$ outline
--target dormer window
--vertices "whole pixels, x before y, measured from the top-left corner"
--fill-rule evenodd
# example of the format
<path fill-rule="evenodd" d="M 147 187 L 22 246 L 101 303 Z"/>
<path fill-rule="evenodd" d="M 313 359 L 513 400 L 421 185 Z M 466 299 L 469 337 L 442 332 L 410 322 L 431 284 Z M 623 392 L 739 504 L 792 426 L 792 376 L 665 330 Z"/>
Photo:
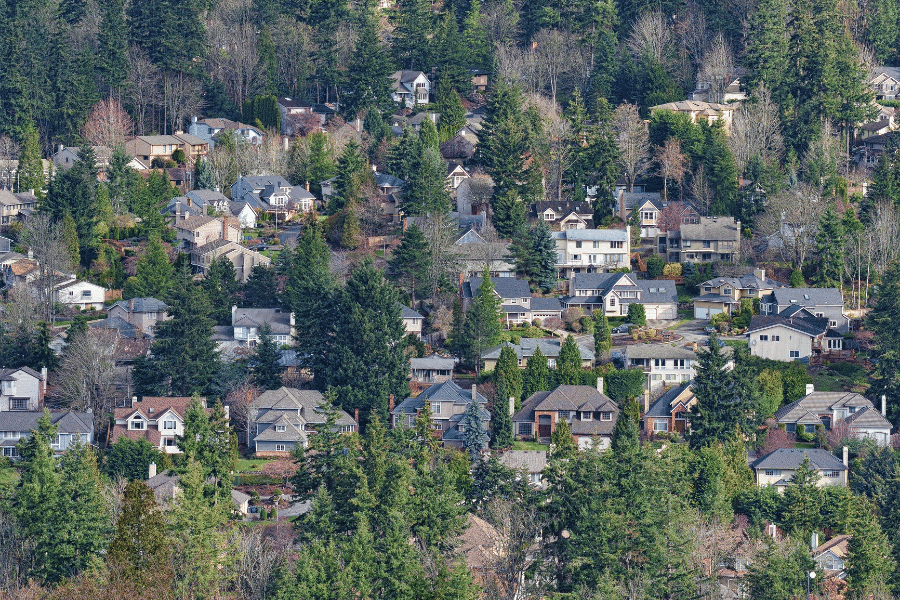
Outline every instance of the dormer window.
<path fill-rule="evenodd" d="M 275 427 L 275 431 L 278 432 L 285 432 L 286 430 L 286 426 L 284 425 L 276 425 Z"/>
<path fill-rule="evenodd" d="M 131 430 L 145 430 L 146 426 L 145 421 L 139 418 L 130 421 L 129 428 Z"/>
<path fill-rule="evenodd" d="M 588 411 L 585 411 L 581 412 L 581 420 L 586 421 L 591 421 L 593 417 L 592 412 Z"/>
<path fill-rule="evenodd" d="M 723 291 L 724 295 L 731 295 L 732 293 L 732 288 L 729 287 L 725 287 Z"/>
<path fill-rule="evenodd" d="M 610 411 L 604 411 L 602 412 L 601 413 L 601 421 L 611 421 L 612 419 L 612 412 Z"/>

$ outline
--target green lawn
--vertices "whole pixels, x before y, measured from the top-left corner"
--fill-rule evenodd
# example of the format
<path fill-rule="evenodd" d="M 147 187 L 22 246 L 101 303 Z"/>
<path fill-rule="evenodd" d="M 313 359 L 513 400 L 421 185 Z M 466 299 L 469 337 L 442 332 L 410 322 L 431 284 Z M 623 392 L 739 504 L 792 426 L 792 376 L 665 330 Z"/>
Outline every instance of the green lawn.
<path fill-rule="evenodd" d="M 725 344 L 734 348 L 743 347 L 748 347 L 748 340 L 725 340 Z"/>
<path fill-rule="evenodd" d="M 270 459 L 252 459 L 239 458 L 236 463 L 235 472 L 238 473 L 259 471 Z"/>
<path fill-rule="evenodd" d="M 546 451 L 548 448 L 548 446 L 537 442 L 513 441 L 513 450 L 533 450 Z"/>
<path fill-rule="evenodd" d="M 18 474 L 13 467 L 0 467 L 0 496 L 4 495 L 5 490 L 11 489 L 18 479 Z"/>

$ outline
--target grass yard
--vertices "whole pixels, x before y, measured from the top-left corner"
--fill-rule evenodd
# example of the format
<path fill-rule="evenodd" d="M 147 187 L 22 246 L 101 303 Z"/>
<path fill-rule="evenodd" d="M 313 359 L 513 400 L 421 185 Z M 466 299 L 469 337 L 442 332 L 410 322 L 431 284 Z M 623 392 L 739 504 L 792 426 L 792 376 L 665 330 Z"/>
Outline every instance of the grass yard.
<path fill-rule="evenodd" d="M 547 451 L 548 446 L 537 442 L 513 441 L 513 450 L 530 450 Z"/>
<path fill-rule="evenodd" d="M 734 348 L 743 347 L 748 347 L 748 340 L 725 340 L 725 344 Z"/>
<path fill-rule="evenodd" d="M 259 458 L 250 460 L 252 459 L 239 458 L 236 463 L 235 472 L 240 473 L 260 471 L 271 459 L 263 459 Z"/>
<path fill-rule="evenodd" d="M 842 391 L 851 391 L 863 394 L 869 386 L 867 372 L 863 367 L 850 363 L 835 363 L 821 368 L 809 369 L 816 390 L 837 392 Z"/>
<path fill-rule="evenodd" d="M 10 466 L 0 467 L 0 494 L 1 496 L 3 491 L 11 489 L 15 485 L 18 480 L 18 473 L 14 468 Z"/>

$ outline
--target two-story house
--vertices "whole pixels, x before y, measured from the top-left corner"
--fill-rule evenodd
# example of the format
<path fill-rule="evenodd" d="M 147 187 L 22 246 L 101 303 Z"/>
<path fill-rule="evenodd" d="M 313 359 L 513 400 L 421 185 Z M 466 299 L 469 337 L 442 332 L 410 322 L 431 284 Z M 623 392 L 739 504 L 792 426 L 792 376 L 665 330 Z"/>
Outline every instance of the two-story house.
<path fill-rule="evenodd" d="M 215 239 L 191 251 L 191 264 L 195 273 L 205 274 L 215 260 L 223 256 L 227 258 L 234 266 L 237 281 L 243 283 L 247 281 L 252 273 L 253 268 L 257 266 L 267 266 L 271 265 L 271 259 L 234 241 L 227 241 L 223 239 Z"/>
<path fill-rule="evenodd" d="M 407 398 L 390 410 L 392 428 L 413 427 L 420 412 L 427 406 L 430 411 L 433 430 L 446 446 L 461 448 L 464 437 L 459 422 L 471 403 L 477 403 L 481 420 L 485 429 L 489 429 L 490 415 L 486 408 L 488 400 L 477 391 L 477 387 L 473 384 L 471 390 L 465 390 L 453 381 L 450 380 L 434 384 L 415 397 Z"/>
<path fill-rule="evenodd" d="M 57 171 L 64 170 L 72 167 L 79 157 L 80 151 L 80 147 L 74 146 L 68 147 L 60 144 L 57 151 L 49 158 Z M 90 146 L 95 156 L 95 168 L 100 172 L 106 172 L 109 166 L 109 161 L 112 155 L 112 151 L 109 147 L 103 146 Z"/>
<path fill-rule="evenodd" d="M 88 310 L 93 309 L 98 310 L 103 308 L 107 289 L 102 286 L 73 278 L 54 287 L 55 300 L 60 303 L 67 306 L 76 307 L 82 310 Z"/>
<path fill-rule="evenodd" d="M 827 319 L 827 327 L 844 334 L 850 330 L 850 319 L 845 315 L 842 294 L 838 288 L 792 288 L 782 287 L 763 297 L 760 304 L 760 311 L 762 315 L 780 315 L 787 309 L 800 307 L 804 308 L 816 318 Z"/>
<path fill-rule="evenodd" d="M 649 390 L 645 390 L 643 413 L 641 417 L 641 425 L 643 430 L 649 434 L 657 434 L 673 432 L 683 434 L 689 430 L 689 419 L 691 407 L 696 403 L 696 397 L 690 383 L 669 388 L 651 404 Z"/>
<path fill-rule="evenodd" d="M 523 370 L 527 365 L 527 360 L 533 356 L 538 348 L 547 360 L 549 368 L 555 368 L 562 344 L 562 340 L 555 338 L 520 338 L 519 343 L 505 342 L 482 353 L 485 371 L 489 371 L 495 368 L 501 352 L 503 348 L 510 348 L 516 353 L 518 366 Z M 587 368 L 593 367 L 594 353 L 591 349 L 579 345 L 578 348 L 581 355 L 582 367 Z"/>
<path fill-rule="evenodd" d="M 638 211 L 642 239 L 648 239 L 655 238 L 659 232 L 659 214 L 665 209 L 658 192 L 629 192 L 621 191 L 618 197 L 618 209 L 619 217 L 624 221 L 628 222 L 633 212 Z"/>
<path fill-rule="evenodd" d="M 839 351 L 843 348 L 843 335 L 828 326 L 828 320 L 814 316 L 806 309 L 798 307 L 794 309 L 787 309 L 778 315 L 754 315 L 747 332 L 751 355 L 778 361 L 807 361 L 812 357 L 828 350 Z"/>
<path fill-rule="evenodd" d="M 56 435 L 51 441 L 50 446 L 55 454 L 60 454 L 79 441 L 84 444 L 94 444 L 94 422 L 92 413 L 63 410 L 61 411 L 48 411 L 51 424 L 57 427 Z M 33 431 L 39 428 L 38 420 L 45 414 L 37 410 L 8 412 L 0 410 L 0 456 L 14 460 L 19 458 L 19 452 L 18 445 L 20 441 L 31 436 Z"/>
<path fill-rule="evenodd" d="M 589 202 L 583 201 L 579 202 L 571 201 L 540 201 L 531 204 L 531 217 L 538 220 L 543 220 L 554 229 L 564 230 L 569 229 L 594 229 L 593 208 Z"/>
<path fill-rule="evenodd" d="M 114 423 L 111 433 L 111 443 L 115 443 L 122 436 L 133 440 L 144 439 L 161 452 L 172 454 L 182 453 L 177 445 L 177 437 L 184 434 L 185 415 L 192 401 L 191 397 L 144 397 L 140 400 L 132 399 L 127 406 L 114 408 Z M 201 398 L 201 404 L 205 405 L 205 399 Z M 211 413 L 211 409 L 206 408 L 207 413 Z M 225 407 L 227 415 L 229 407 Z"/>
<path fill-rule="evenodd" d="M 779 426 L 792 433 L 803 432 L 807 434 L 815 434 L 817 429 L 831 430 L 836 425 L 843 422 L 848 426 L 852 435 L 860 439 L 872 439 L 882 446 L 889 445 L 892 426 L 886 418 L 886 398 L 882 396 L 882 409 L 880 414 L 871 401 L 860 394 L 849 392 L 827 392 L 815 391 L 812 384 L 806 384 L 806 395 L 796 401 L 781 408 L 774 415 Z"/>
<path fill-rule="evenodd" d="M 660 111 L 669 111 L 688 115 L 692 123 L 705 122 L 710 125 L 717 121 L 722 121 L 726 132 L 730 131 L 731 124 L 736 107 L 734 105 L 694 100 L 679 101 L 667 103 L 650 107 L 651 114 Z"/>
<path fill-rule="evenodd" d="M 236 201 L 246 201 L 255 207 L 260 206 L 267 212 L 277 213 L 308 212 L 314 208 L 315 198 L 307 189 L 301 186 L 293 186 L 283 177 L 276 175 L 270 176 L 239 176 L 238 180 L 231 186 L 231 198 Z"/>
<path fill-rule="evenodd" d="M 410 359 L 410 364 L 411 380 L 420 383 L 440 383 L 452 379 L 453 370 L 460 359 L 453 357 L 446 357 L 435 354 L 420 358 L 414 357 Z"/>
<path fill-rule="evenodd" d="M 179 149 L 183 151 L 189 164 L 193 164 L 197 160 L 207 155 L 209 151 L 209 144 L 205 141 L 194 135 L 177 132 L 176 134 L 170 135 L 138 136 L 125 142 L 125 152 L 148 165 L 156 158 L 171 160 L 175 151 Z"/>
<path fill-rule="evenodd" d="M 328 119 L 336 114 L 335 105 L 331 104 L 323 104 L 287 97 L 281 97 L 277 98 L 278 109 L 281 117 L 282 135 L 305 135 L 310 131 L 324 126 Z"/>
<path fill-rule="evenodd" d="M 28 215 L 37 210 L 38 206 L 38 199 L 33 191 L 14 193 L 6 189 L 0 189 L 0 225 L 9 225 Z"/>
<path fill-rule="evenodd" d="M 741 223 L 730 217 L 699 217 L 698 223 L 683 223 L 678 231 L 666 231 L 666 246 L 664 248 L 660 237 L 660 252 L 668 255 L 670 261 L 679 262 L 734 262 L 739 256 L 741 236 Z"/>
<path fill-rule="evenodd" d="M 655 391 L 665 386 L 680 386 L 692 380 L 695 375 L 695 368 L 697 356 L 694 351 L 686 347 L 663 344 L 637 344 L 627 346 L 624 353 L 626 368 L 641 368 L 647 376 L 648 389 Z"/>
<path fill-rule="evenodd" d="M 247 444 L 259 456 L 287 456 L 297 447 L 308 447 L 309 437 L 327 422 L 326 400 L 320 391 L 282 387 L 276 390 L 268 390 L 250 402 L 248 415 Z M 350 433 L 358 431 L 358 420 L 335 406 L 336 416 L 335 426 L 343 433 Z"/>
<path fill-rule="evenodd" d="M 781 283 L 766 277 L 764 269 L 755 269 L 752 274 L 748 274 L 736 277 L 719 277 L 704 282 L 699 286 L 701 295 L 693 299 L 695 319 L 708 319 L 716 314 L 723 313 L 730 314 L 735 309 L 739 309 L 743 298 L 760 299 L 771 293 L 774 289 L 787 287 Z"/>
<path fill-rule="evenodd" d="M 40 411 L 43 407 L 43 401 L 46 388 L 46 369 L 40 373 L 28 367 L 8 368 L 0 369 L 0 412 L 13 411 Z"/>
<path fill-rule="evenodd" d="M 876 100 L 894 100 L 900 92 L 900 68 L 884 66 L 876 66 L 871 69 L 867 80 L 867 84 L 874 93 Z"/>
<path fill-rule="evenodd" d="M 231 326 L 214 327 L 215 337 L 220 348 L 232 348 L 239 347 L 254 348 L 259 341 L 260 331 L 267 323 L 270 327 L 272 340 L 279 346 L 292 345 L 295 332 L 294 314 L 290 312 L 284 312 L 280 309 L 238 308 L 235 304 L 231 310 Z"/>
<path fill-rule="evenodd" d="M 780 448 L 754 462 L 751 467 L 754 472 L 757 485 L 761 487 L 774 485 L 782 494 L 800 466 L 804 463 L 818 474 L 819 478 L 816 484 L 820 487 L 831 486 L 847 487 L 848 466 L 827 450 L 818 449 Z"/>
<path fill-rule="evenodd" d="M 618 405 L 603 393 L 603 378 L 598 378 L 596 387 L 579 385 L 562 385 L 551 391 L 537 392 L 524 401 L 520 410 L 514 414 L 512 418 L 515 438 L 522 440 L 533 440 L 548 444 L 558 423 L 562 420 L 566 420 L 580 448 L 585 449 L 590 448 L 605 449 L 609 447 L 614 427 L 620 412 Z"/>
<path fill-rule="evenodd" d="M 647 319 L 670 320 L 677 318 L 677 290 L 674 282 L 669 280 L 637 280 L 632 273 L 581 273 L 573 276 L 569 281 L 568 295 L 562 300 L 566 308 L 580 307 L 586 315 L 590 315 L 596 309 L 601 309 L 609 316 L 623 316 L 628 314 L 628 305 L 634 303 L 643 305 Z"/>
<path fill-rule="evenodd" d="M 165 303 L 152 297 L 132 298 L 128 300 L 118 301 L 112 305 L 108 311 L 108 319 L 114 319 L 118 318 L 130 324 L 144 335 L 149 337 L 153 337 L 155 326 L 160 322 L 172 318 L 167 313 Z"/>
<path fill-rule="evenodd" d="M 418 312 L 404 305 L 401 305 L 401 317 L 403 321 L 405 330 L 407 334 L 411 334 L 421 338 L 423 329 L 424 318 L 425 317 Z"/>
<path fill-rule="evenodd" d="M 552 232 L 557 251 L 556 267 L 561 278 L 568 278 L 575 273 L 584 273 L 603 272 L 611 270 L 630 267 L 630 225 L 622 229 L 568 229 Z"/>
<path fill-rule="evenodd" d="M 392 84 L 392 101 L 396 103 L 401 103 L 410 108 L 416 105 L 424 105 L 429 103 L 431 88 L 431 83 L 427 76 L 421 71 L 402 70 L 394 72 L 391 76 Z"/>
<path fill-rule="evenodd" d="M 501 310 L 508 325 L 520 324 L 529 320 L 531 309 L 531 293 L 529 283 L 525 280 L 509 277 L 491 277 L 491 282 L 494 288 L 494 292 L 501 300 L 502 305 Z M 463 310 L 468 310 L 482 284 L 482 277 L 471 277 L 461 285 L 461 293 Z"/>
<path fill-rule="evenodd" d="M 259 146 L 265 133 L 255 126 L 242 123 L 223 118 L 210 118 L 199 120 L 194 116 L 188 130 L 189 134 L 197 137 L 209 144 L 209 149 L 212 150 L 215 146 L 215 137 L 220 133 L 224 131 L 231 131 L 251 144 Z"/>

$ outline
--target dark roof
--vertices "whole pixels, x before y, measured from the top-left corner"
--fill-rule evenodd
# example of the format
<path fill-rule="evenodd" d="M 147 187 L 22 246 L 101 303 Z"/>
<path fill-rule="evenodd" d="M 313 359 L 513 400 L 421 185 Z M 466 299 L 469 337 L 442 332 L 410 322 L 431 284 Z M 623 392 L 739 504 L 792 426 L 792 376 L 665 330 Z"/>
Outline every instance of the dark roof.
<path fill-rule="evenodd" d="M 590 203 L 585 201 L 575 202 L 577 201 L 539 201 L 531 204 L 531 211 L 533 216 L 538 216 L 550 209 L 557 215 L 566 215 L 572 212 L 581 215 L 585 215 L 590 219 L 594 213 Z"/>
<path fill-rule="evenodd" d="M 57 425 L 59 433 L 93 433 L 93 413 L 77 412 L 69 410 L 63 411 L 50 411 L 50 418 L 51 424 Z M 43 411 L 2 411 L 0 415 L 0 430 L 21 432 L 30 431 L 38 428 L 38 419 L 43 415 Z"/>
<path fill-rule="evenodd" d="M 134 298 L 127 300 L 116 301 L 111 307 L 120 307 L 128 312 L 141 313 L 154 313 L 165 312 L 167 308 L 165 303 L 157 299 L 150 297 Z"/>
<path fill-rule="evenodd" d="M 610 290 L 621 279 L 626 275 L 619 273 L 578 273 L 574 275 L 574 289 L 598 289 L 605 292 Z"/>
<path fill-rule="evenodd" d="M 492 277 L 491 281 L 497 294 L 502 298 L 530 298 L 531 294 L 530 288 L 527 281 L 518 279 L 513 277 Z M 466 298 L 474 298 L 482 282 L 482 277 L 471 277 L 468 281 L 463 283 L 463 296 Z"/>
<path fill-rule="evenodd" d="M 559 297 L 548 297 L 544 298 L 532 298 L 530 304 L 531 310 L 551 311 L 562 310 L 563 306 Z"/>
<path fill-rule="evenodd" d="M 392 175 L 385 173 L 375 172 L 374 175 L 376 186 L 380 188 L 395 187 L 399 188 L 405 186 L 406 182 Z"/>
<path fill-rule="evenodd" d="M 38 372 L 26 366 L 27 367 L 13 368 L 6 368 L 0 369 L 0 380 L 12 380 L 16 378 L 11 377 L 16 373 L 23 372 L 32 376 L 39 380 L 43 380 L 43 376 Z"/>
<path fill-rule="evenodd" d="M 754 469 L 797 469 L 808 458 L 810 468 L 817 470 L 836 470 L 843 471 L 848 469 L 838 458 L 828 451 L 820 449 L 781 448 L 776 450 L 753 463 Z"/>
<path fill-rule="evenodd" d="M 472 400 L 472 394 L 471 390 L 465 390 L 451 380 L 445 382 L 433 384 L 418 396 L 413 398 L 408 398 L 395 407 L 391 412 L 393 414 L 415 414 L 419 409 L 423 408 L 426 400 L 449 400 L 459 404 L 469 404 Z M 476 400 L 483 405 L 487 403 L 487 399 L 478 392 L 476 387 Z"/>
<path fill-rule="evenodd" d="M 90 328 L 107 329 L 114 329 L 118 330 L 121 337 L 128 338 L 135 338 L 136 336 L 137 328 L 132 324 L 117 316 L 108 318 L 90 323 Z"/>
<path fill-rule="evenodd" d="M 401 313 L 402 319 L 420 319 L 425 318 L 421 314 L 414 310 L 406 306 L 401 304 Z"/>
<path fill-rule="evenodd" d="M 636 206 L 639 206 L 647 202 L 651 202 L 657 209 L 662 210 L 662 207 L 660 201 L 660 194 L 657 192 L 622 192 L 620 196 L 620 200 L 624 209 L 632 209 Z"/>
<path fill-rule="evenodd" d="M 838 288 L 780 288 L 774 290 L 771 296 L 773 296 L 777 305 L 790 305 L 795 304 L 801 306 L 815 307 L 816 306 L 843 306 L 843 301 L 841 293 Z"/>
<path fill-rule="evenodd" d="M 487 359 L 498 359 L 503 348 L 511 348 L 519 359 L 526 359 L 532 357 L 538 347 L 545 357 L 552 358 L 558 357 L 562 346 L 562 340 L 555 338 L 520 338 L 518 345 L 511 342 L 505 342 L 497 346 L 490 348 L 482 353 L 482 358 Z M 579 345 L 578 347 L 582 360 L 593 360 L 595 353 L 591 350 Z"/>
<path fill-rule="evenodd" d="M 735 304 L 739 304 L 741 302 L 739 300 L 735 300 L 734 297 L 711 293 L 694 298 L 693 301 L 714 302 L 719 302 Z"/>
<path fill-rule="evenodd" d="M 650 408 L 645 414 L 646 417 L 667 417 L 671 416 L 671 402 L 681 394 L 691 384 L 686 384 L 681 386 L 671 388 L 663 393 L 650 407 Z"/>
<path fill-rule="evenodd" d="M 675 282 L 670 280 L 639 280 L 635 283 L 642 289 L 641 302 L 646 303 L 678 303 L 678 295 Z"/>
<path fill-rule="evenodd" d="M 782 326 L 813 337 L 824 334 L 828 326 L 828 319 L 815 319 L 790 317 L 757 315 L 752 317 L 751 323 L 747 334 L 757 331 L 776 326 Z"/>

